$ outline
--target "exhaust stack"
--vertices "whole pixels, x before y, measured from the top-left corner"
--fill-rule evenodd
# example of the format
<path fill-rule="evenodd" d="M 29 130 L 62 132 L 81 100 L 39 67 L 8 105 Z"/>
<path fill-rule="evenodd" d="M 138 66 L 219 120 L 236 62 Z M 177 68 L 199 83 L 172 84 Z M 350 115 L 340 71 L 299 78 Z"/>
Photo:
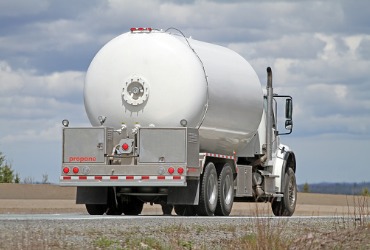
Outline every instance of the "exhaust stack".
<path fill-rule="evenodd" d="M 272 160 L 272 134 L 273 116 L 273 112 L 272 108 L 273 102 L 273 97 L 272 76 L 272 71 L 270 67 L 267 67 L 267 115 L 266 136 L 266 151 L 267 159 L 268 161 Z"/>

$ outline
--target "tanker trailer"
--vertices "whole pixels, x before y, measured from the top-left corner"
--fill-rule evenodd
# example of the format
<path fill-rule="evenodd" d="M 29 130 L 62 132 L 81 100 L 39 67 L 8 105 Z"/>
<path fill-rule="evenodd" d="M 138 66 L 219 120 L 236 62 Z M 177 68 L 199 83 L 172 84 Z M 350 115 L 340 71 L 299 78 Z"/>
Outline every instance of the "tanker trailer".
<path fill-rule="evenodd" d="M 296 203 L 295 154 L 289 147 L 280 143 L 279 135 L 292 133 L 292 96 L 273 94 L 271 69 L 267 68 L 267 86 L 265 92 L 261 87 L 257 74 L 246 60 L 234 51 L 224 47 L 187 38 L 178 29 L 159 30 L 148 28 L 134 28 L 110 41 L 96 54 L 87 71 L 84 88 L 84 101 L 86 112 L 92 127 L 69 127 L 69 120 L 63 120 L 63 151 L 60 186 L 77 186 L 76 204 L 85 204 L 89 214 L 96 215 L 141 214 L 144 203 L 161 204 L 164 214 L 170 214 L 173 208 L 177 215 L 228 216 L 234 201 L 256 202 L 265 201 L 271 202 L 272 212 L 278 216 L 291 216 L 294 212 Z M 285 101 L 285 132 L 278 131 L 278 99 Z"/>

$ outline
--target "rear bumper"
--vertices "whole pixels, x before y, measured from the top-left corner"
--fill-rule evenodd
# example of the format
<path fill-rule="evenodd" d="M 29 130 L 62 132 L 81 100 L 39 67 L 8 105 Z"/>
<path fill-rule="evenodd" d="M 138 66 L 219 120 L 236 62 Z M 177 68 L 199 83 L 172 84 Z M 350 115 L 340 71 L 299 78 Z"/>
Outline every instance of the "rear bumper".
<path fill-rule="evenodd" d="M 125 176 L 121 175 L 119 176 L 115 175 L 107 176 L 90 176 L 81 175 L 77 176 L 60 176 L 60 186 L 115 186 L 138 187 L 142 186 L 147 187 L 183 187 L 187 186 L 186 180 L 186 176 L 180 176 L 176 175 L 172 176 L 150 176 L 146 175 L 138 176 L 129 175 Z"/>

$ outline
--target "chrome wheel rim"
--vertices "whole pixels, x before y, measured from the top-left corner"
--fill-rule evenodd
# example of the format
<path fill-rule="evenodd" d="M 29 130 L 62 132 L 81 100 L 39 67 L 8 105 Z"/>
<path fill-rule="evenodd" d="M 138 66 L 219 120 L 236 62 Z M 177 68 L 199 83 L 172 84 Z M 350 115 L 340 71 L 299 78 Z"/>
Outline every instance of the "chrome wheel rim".
<path fill-rule="evenodd" d="M 215 175 L 216 174 L 211 174 L 209 179 L 208 180 L 207 195 L 209 204 L 216 204 L 217 198 L 217 179 Z"/>
<path fill-rule="evenodd" d="M 293 178 L 290 178 L 288 189 L 288 193 L 289 203 L 290 207 L 293 207 L 295 205 L 296 197 L 296 189 L 295 185 L 294 180 Z"/>
<path fill-rule="evenodd" d="M 231 180 L 230 175 L 227 175 L 225 179 L 224 185 L 223 188 L 223 192 L 225 204 L 228 205 L 231 203 L 233 195 L 232 190 Z"/>

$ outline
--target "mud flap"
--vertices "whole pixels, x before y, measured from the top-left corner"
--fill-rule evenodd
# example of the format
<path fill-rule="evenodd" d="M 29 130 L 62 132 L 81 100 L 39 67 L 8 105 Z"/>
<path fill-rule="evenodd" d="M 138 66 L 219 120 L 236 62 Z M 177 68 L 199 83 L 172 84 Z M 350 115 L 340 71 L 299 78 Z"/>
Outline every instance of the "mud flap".
<path fill-rule="evenodd" d="M 167 200 L 167 204 L 178 205 L 198 205 L 199 201 L 199 185 L 200 181 L 198 180 L 188 180 L 187 182 L 187 186 L 185 187 L 173 187 L 169 188 Z"/>
<path fill-rule="evenodd" d="M 76 204 L 107 204 L 108 192 L 108 188 L 106 187 L 77 187 Z"/>

